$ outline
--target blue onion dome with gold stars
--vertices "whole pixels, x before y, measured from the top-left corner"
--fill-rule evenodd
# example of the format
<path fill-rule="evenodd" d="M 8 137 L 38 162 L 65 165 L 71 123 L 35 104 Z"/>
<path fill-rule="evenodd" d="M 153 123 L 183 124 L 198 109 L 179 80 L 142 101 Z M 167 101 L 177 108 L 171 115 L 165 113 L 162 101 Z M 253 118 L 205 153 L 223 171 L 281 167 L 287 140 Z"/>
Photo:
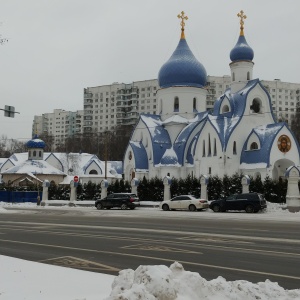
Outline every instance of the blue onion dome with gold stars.
<path fill-rule="evenodd" d="M 188 19 L 186 15 L 185 17 L 183 12 L 177 16 L 181 19 L 181 38 L 177 47 L 172 55 L 169 59 L 161 68 L 158 75 L 158 83 L 161 88 L 166 88 L 176 86 L 185 86 L 198 87 L 202 88 L 206 85 L 207 75 L 206 71 L 204 67 L 195 57 L 189 47 L 185 38 L 184 31 L 185 22 L 183 21 Z"/>
<path fill-rule="evenodd" d="M 37 135 L 35 135 L 33 139 L 28 141 L 26 144 L 27 147 L 30 148 L 43 148 L 41 149 L 45 148 L 46 145 L 44 141 L 40 139 L 39 139 Z"/>
<path fill-rule="evenodd" d="M 249 46 L 244 35 L 244 21 L 247 17 L 242 10 L 237 15 L 240 19 L 240 35 L 238 40 L 235 46 L 231 51 L 230 54 L 230 58 L 232 62 L 241 61 L 252 61 L 254 57 L 254 53 L 253 49 Z"/>

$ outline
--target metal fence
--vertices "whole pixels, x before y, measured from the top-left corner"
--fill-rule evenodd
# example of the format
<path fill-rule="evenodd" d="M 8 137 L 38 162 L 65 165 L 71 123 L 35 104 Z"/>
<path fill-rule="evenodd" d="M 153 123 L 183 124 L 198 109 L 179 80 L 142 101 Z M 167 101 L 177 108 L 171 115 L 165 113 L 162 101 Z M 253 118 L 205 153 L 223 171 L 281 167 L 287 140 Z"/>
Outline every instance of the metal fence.
<path fill-rule="evenodd" d="M 0 191 L 0 201 L 4 202 L 15 203 L 24 203 L 28 202 L 33 203 L 37 203 L 38 192 L 36 191 Z M 39 193 L 40 199 L 42 199 L 42 194 L 41 192 Z"/>

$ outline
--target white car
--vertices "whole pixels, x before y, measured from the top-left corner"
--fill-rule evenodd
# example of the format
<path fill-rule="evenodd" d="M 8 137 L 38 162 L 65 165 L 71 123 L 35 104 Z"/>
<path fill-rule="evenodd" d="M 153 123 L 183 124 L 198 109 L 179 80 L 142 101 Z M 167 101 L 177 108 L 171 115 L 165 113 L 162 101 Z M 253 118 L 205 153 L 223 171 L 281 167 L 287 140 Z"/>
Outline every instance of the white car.
<path fill-rule="evenodd" d="M 170 200 L 166 200 L 161 202 L 159 206 L 162 210 L 166 211 L 171 210 L 188 210 L 193 211 L 207 209 L 209 206 L 208 201 L 204 199 L 198 199 L 191 195 L 182 195 L 174 197 Z"/>

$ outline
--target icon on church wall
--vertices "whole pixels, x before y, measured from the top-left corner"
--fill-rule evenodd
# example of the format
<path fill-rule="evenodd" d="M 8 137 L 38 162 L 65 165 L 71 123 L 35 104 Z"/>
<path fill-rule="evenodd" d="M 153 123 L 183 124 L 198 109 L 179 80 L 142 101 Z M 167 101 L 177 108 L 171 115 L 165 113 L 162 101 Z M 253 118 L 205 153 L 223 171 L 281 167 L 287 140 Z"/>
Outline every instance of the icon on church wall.
<path fill-rule="evenodd" d="M 133 152 L 129 151 L 129 154 L 128 157 L 130 161 L 132 158 L 132 153 Z"/>
<path fill-rule="evenodd" d="M 281 135 L 278 140 L 277 145 L 278 145 L 278 149 L 282 152 L 285 153 L 289 151 L 291 147 L 291 142 L 289 137 L 285 135 Z"/>

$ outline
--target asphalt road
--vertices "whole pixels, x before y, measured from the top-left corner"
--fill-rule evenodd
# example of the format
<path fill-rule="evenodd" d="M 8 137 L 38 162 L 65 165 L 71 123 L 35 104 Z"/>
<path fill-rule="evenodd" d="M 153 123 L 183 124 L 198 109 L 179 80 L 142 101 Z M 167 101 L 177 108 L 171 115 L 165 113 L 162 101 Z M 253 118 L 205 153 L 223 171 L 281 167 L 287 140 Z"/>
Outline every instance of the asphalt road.
<path fill-rule="evenodd" d="M 10 214 L 0 214 L 0 254 L 30 260 L 91 271 L 117 275 L 119 270 L 130 268 L 135 269 L 140 265 L 154 265 L 161 264 L 169 266 L 175 261 L 181 262 L 186 270 L 197 272 L 207 280 L 222 276 L 228 280 L 247 280 L 253 282 L 269 280 L 277 282 L 282 286 L 289 289 L 300 288 L 300 243 L 299 222 L 259 221 L 254 219 L 250 220 L 236 219 L 214 219 L 212 214 L 203 218 L 203 212 L 160 212 L 144 209 L 132 211 L 109 210 L 99 211 L 90 208 L 85 211 L 79 210 L 36 209 L 16 210 Z M 92 209 L 92 214 L 86 212 Z"/>

